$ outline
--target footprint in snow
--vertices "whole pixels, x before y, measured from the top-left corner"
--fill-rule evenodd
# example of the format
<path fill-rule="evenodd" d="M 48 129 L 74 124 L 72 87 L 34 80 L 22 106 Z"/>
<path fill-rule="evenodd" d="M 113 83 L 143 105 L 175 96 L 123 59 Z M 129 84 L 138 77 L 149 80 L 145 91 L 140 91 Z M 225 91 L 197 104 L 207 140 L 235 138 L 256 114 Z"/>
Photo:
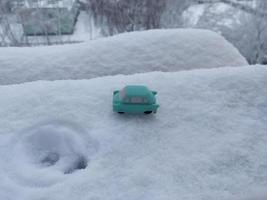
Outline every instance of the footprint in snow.
<path fill-rule="evenodd" d="M 53 121 L 38 124 L 25 130 L 18 134 L 16 134 L 16 139 L 8 146 L 13 146 L 13 148 L 10 152 L 8 162 L 6 162 L 6 166 L 8 169 L 10 177 L 17 180 L 20 184 L 29 186 L 46 187 L 54 184 L 60 181 L 64 180 L 64 176 L 68 174 L 74 174 L 80 170 L 86 169 L 90 160 L 96 152 L 98 148 L 98 143 L 91 138 L 80 126 L 68 121 Z"/>

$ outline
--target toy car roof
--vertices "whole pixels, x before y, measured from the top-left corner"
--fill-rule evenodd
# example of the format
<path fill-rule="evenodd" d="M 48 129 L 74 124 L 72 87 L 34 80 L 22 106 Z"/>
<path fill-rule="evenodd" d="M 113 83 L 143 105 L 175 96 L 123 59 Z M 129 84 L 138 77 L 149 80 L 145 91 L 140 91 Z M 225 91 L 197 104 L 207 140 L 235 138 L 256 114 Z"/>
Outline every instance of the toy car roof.
<path fill-rule="evenodd" d="M 145 97 L 149 96 L 151 93 L 149 89 L 145 86 L 139 85 L 127 85 L 129 86 L 125 86 L 123 90 L 124 90 L 126 96 L 128 97 L 132 97 L 136 96 Z"/>

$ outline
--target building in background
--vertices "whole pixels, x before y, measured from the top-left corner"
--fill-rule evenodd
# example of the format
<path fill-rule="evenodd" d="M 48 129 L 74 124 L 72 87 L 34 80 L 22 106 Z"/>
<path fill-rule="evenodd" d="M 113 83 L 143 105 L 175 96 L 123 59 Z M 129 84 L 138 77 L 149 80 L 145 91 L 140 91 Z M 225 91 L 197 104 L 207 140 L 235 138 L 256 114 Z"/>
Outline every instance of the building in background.
<path fill-rule="evenodd" d="M 73 34 L 74 28 L 79 12 L 79 4 L 77 0 L 16 0 L 13 4 L 16 11 L 20 17 L 20 22 L 23 27 L 24 34 L 28 36 L 41 35 L 52 35 Z"/>

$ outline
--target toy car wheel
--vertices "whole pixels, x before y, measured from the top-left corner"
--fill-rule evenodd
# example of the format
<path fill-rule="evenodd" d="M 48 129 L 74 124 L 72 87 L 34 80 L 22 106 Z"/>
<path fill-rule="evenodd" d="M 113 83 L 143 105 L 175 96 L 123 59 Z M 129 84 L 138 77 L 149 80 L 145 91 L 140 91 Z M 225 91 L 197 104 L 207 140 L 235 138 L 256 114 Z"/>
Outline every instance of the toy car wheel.
<path fill-rule="evenodd" d="M 143 113 L 147 114 L 151 114 L 153 112 L 151 111 L 146 111 Z"/>
<path fill-rule="evenodd" d="M 124 112 L 117 112 L 120 114 L 124 114 Z"/>

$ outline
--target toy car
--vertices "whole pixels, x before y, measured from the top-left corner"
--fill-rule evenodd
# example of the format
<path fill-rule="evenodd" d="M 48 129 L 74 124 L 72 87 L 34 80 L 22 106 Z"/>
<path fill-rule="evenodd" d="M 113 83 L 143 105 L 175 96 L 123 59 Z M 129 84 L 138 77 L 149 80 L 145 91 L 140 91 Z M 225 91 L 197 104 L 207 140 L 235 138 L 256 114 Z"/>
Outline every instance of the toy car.
<path fill-rule="evenodd" d="M 156 100 L 155 95 L 158 93 L 154 91 L 150 91 L 146 86 L 136 85 L 131 85 L 124 87 L 122 90 L 118 91 L 118 90 L 113 92 L 113 111 L 121 114 L 126 113 L 143 113 L 147 114 L 156 113 L 159 106 L 160 105 L 156 104 Z"/>

